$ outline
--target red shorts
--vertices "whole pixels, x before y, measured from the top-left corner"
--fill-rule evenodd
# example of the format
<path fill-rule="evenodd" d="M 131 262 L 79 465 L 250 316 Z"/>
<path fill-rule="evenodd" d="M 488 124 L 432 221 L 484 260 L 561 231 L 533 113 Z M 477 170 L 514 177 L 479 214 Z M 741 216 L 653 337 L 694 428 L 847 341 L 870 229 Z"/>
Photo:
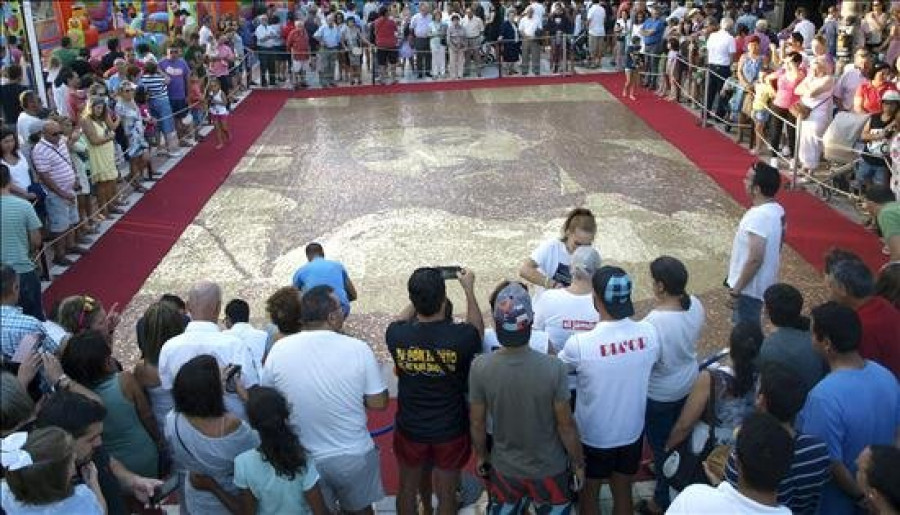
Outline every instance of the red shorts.
<path fill-rule="evenodd" d="M 409 439 L 399 429 L 394 432 L 394 452 L 400 464 L 409 467 L 419 467 L 429 465 L 441 470 L 461 470 L 468 462 L 471 456 L 471 443 L 470 436 L 466 434 L 449 441 L 436 444 L 415 442 Z"/>

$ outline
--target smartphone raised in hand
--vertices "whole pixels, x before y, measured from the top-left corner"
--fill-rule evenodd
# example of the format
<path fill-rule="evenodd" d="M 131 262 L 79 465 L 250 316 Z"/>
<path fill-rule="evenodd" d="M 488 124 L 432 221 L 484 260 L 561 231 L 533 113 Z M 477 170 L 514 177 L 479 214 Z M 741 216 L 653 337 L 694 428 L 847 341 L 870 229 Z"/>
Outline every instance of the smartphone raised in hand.
<path fill-rule="evenodd" d="M 237 391 L 236 382 L 241 372 L 241 365 L 232 365 L 228 372 L 225 383 L 225 388 L 226 392 L 231 393 L 236 393 Z"/>
<path fill-rule="evenodd" d="M 457 279 L 462 268 L 461 266 L 438 266 L 434 267 L 441 272 L 441 275 L 444 280 Z"/>

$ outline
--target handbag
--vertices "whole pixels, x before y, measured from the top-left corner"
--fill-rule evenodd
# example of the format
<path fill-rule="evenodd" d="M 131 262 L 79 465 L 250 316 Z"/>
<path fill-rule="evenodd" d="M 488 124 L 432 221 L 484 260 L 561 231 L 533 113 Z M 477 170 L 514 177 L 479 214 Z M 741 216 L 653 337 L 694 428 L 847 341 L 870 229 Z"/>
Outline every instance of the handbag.
<path fill-rule="evenodd" d="M 715 430 L 717 426 L 717 418 L 714 411 L 716 378 L 710 371 L 710 392 L 703 418 L 708 422 L 707 438 L 699 453 L 694 452 L 692 446 L 692 438 L 689 436 L 677 446 L 668 452 L 665 458 L 662 469 L 662 475 L 670 486 L 679 491 L 692 484 L 708 484 L 709 482 L 703 469 L 703 463 L 716 446 Z"/>

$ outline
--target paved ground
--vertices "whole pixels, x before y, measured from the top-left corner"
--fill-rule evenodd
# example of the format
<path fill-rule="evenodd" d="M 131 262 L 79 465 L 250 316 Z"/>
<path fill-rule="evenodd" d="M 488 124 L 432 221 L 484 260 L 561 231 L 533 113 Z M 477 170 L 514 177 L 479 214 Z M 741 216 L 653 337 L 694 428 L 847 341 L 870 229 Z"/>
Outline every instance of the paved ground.
<path fill-rule="evenodd" d="M 742 209 L 702 172 L 599 85 L 577 84 L 394 95 L 290 100 L 147 281 L 126 311 L 116 351 L 126 364 L 134 360 L 133 323 L 146 306 L 164 292 L 185 293 L 190 283 L 202 278 L 220 281 L 228 298 L 241 297 L 250 301 L 255 322 L 265 322 L 264 298 L 289 281 L 294 270 L 305 262 L 302 249 L 310 240 L 323 243 L 329 256 L 344 261 L 361 294 L 346 325 L 349 332 L 369 340 L 383 360 L 383 332 L 387 322 L 406 303 L 405 282 L 411 270 L 422 265 L 461 264 L 476 271 L 478 297 L 485 306 L 488 292 L 502 279 L 515 277 L 519 264 L 540 241 L 557 235 L 566 211 L 579 204 L 594 209 L 599 221 L 597 245 L 606 262 L 621 265 L 634 275 L 639 315 L 649 309 L 650 285 L 647 264 L 664 252 L 685 260 L 691 273 L 690 290 L 700 296 L 711 316 L 701 345 L 704 353 L 726 346 L 729 326 L 722 288 L 732 236 Z M 809 293 L 818 289 L 819 276 L 789 248 L 785 250 L 783 278 Z M 464 306 L 459 288 L 450 287 L 455 306 Z"/>

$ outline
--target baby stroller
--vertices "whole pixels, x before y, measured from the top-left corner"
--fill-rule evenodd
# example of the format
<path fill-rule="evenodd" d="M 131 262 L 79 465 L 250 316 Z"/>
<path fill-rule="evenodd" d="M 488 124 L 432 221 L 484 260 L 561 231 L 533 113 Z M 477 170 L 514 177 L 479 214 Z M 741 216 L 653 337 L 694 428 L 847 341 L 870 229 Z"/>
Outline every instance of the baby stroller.
<path fill-rule="evenodd" d="M 818 193 L 825 201 L 830 200 L 834 192 L 828 186 L 852 194 L 852 177 L 860 156 L 855 146 L 859 140 L 863 128 L 869 117 L 868 115 L 841 111 L 837 114 L 827 129 L 823 137 L 824 157 L 830 164 L 827 176 L 819 179 L 826 184 L 818 187 Z"/>
<path fill-rule="evenodd" d="M 582 31 L 582 33 L 578 35 L 571 40 L 570 49 L 573 61 L 577 64 L 585 63 L 589 59 L 588 38 L 587 31 Z"/>

